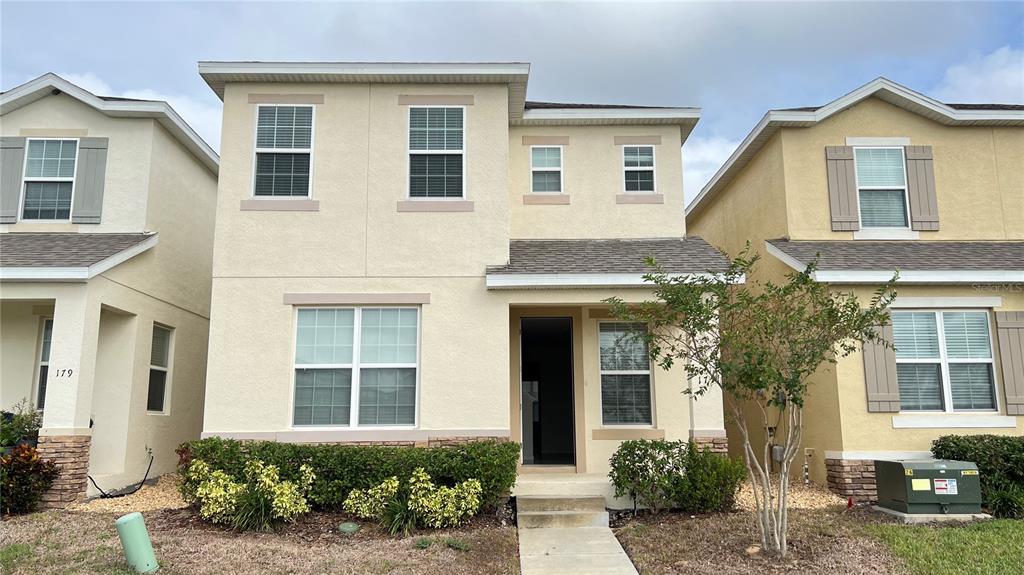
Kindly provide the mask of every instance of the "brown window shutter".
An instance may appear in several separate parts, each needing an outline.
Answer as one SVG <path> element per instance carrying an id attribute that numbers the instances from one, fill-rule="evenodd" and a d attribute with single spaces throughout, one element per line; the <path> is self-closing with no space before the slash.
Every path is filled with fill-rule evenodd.
<path id="1" fill-rule="evenodd" d="M 836 231 L 854 231 L 859 230 L 859 209 L 857 197 L 853 148 L 849 146 L 826 146 L 826 160 L 829 196 L 831 215 L 831 230 Z"/>
<path id="2" fill-rule="evenodd" d="M 77 172 L 75 180 L 74 201 L 71 219 L 73 223 L 82 224 L 100 224 L 101 217 L 105 182 L 105 173 L 107 158 L 108 138 L 82 138 L 79 143 Z"/>
<path id="3" fill-rule="evenodd" d="M 939 224 L 932 151 L 931 146 L 906 146 L 905 151 L 908 195 L 912 230 L 935 231 L 939 230 Z"/>
<path id="4" fill-rule="evenodd" d="M 900 408 L 900 400 L 896 366 L 895 350 L 876 342 L 865 342 L 863 346 L 864 365 L 868 407 L 868 412 L 898 412 Z M 881 328 L 881 335 L 887 342 L 893 342 L 893 329 L 890 322 Z"/>
<path id="5" fill-rule="evenodd" d="M 9 224 L 16 223 L 20 206 L 22 188 L 26 138 L 20 137 L 2 137 L 0 141 L 0 224 Z"/>
<path id="6" fill-rule="evenodd" d="M 1008 415 L 1024 415 L 1024 310 L 1013 312 L 996 312 L 997 338 L 998 342 L 1003 383 L 1005 391 L 1005 397 L 1006 411 Z"/>

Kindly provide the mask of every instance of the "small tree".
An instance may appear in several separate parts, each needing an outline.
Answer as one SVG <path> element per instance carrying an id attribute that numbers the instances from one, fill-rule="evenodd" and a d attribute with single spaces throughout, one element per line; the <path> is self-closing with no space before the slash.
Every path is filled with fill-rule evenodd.
<path id="1" fill-rule="evenodd" d="M 646 339 L 651 359 L 667 370 L 678 360 L 684 364 L 691 386 L 684 392 L 699 397 L 714 385 L 721 388 L 743 439 L 744 458 L 754 489 L 756 515 L 763 548 L 786 555 L 787 501 L 790 469 L 801 444 L 803 407 L 811 378 L 823 363 L 833 363 L 855 351 L 861 342 L 884 342 L 875 328 L 889 321 L 887 308 L 895 297 L 894 278 L 876 291 L 869 305 L 863 307 L 854 294 L 835 292 L 812 278 L 816 261 L 802 272 L 789 274 L 785 283 L 746 281 L 759 257 L 751 254 L 749 244 L 724 273 L 687 276 L 669 276 L 651 259 L 647 260 L 653 271 L 643 276 L 652 286 L 656 300 L 633 305 L 614 297 L 607 300 L 615 318 L 647 324 L 648 332 L 637 336 Z M 773 439 L 784 436 L 782 456 L 774 483 L 771 463 Z M 755 424 L 765 431 L 763 445 L 753 445 L 750 431 Z M 750 416 L 741 405 L 755 406 Z M 774 437 L 766 432 L 772 424 L 776 425 Z"/>

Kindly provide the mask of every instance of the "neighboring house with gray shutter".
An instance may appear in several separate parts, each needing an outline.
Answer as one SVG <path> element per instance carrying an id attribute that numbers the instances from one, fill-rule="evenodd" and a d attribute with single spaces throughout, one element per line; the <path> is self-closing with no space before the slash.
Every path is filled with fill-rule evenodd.
<path id="1" fill-rule="evenodd" d="M 769 111 L 687 209 L 687 230 L 734 254 L 749 240 L 762 256 L 756 278 L 777 280 L 817 259 L 816 279 L 866 299 L 899 269 L 898 296 L 892 308 L 892 323 L 882 329 L 897 350 L 873 346 L 821 369 L 806 406 L 803 454 L 813 478 L 845 496 L 873 498 L 872 461 L 877 458 L 928 458 L 931 441 L 940 435 L 981 433 L 1024 434 L 1024 105 L 946 104 L 880 78 L 822 107 Z"/>
<path id="2" fill-rule="evenodd" d="M 681 365 L 665 372 L 649 362 L 642 348 L 619 340 L 627 327 L 611 319 L 604 299 L 613 296 L 636 302 L 652 296 L 642 279 L 645 255 L 655 255 L 672 273 L 722 272 L 728 261 L 699 238 L 684 237 L 681 147 L 699 118 L 699 109 L 526 102 L 529 64 L 203 62 L 199 72 L 224 103 L 223 156 L 219 186 L 210 350 L 204 435 L 289 442 L 433 444 L 495 437 L 523 443 L 523 472 L 517 490 L 544 480 L 581 493 L 608 493 L 608 459 L 623 440 L 637 438 L 693 439 L 725 449 L 722 398 L 713 392 L 694 400 L 680 393 L 688 384 Z"/>
<path id="3" fill-rule="evenodd" d="M 26 399 L 44 411 L 39 451 L 57 458 L 64 471 L 46 498 L 49 505 L 61 505 L 86 493 L 86 472 L 106 491 L 141 480 L 153 453 L 152 475 L 174 470 L 176 445 L 199 435 L 202 421 L 218 164 L 217 154 L 164 102 L 101 97 L 50 73 L 0 94 L 0 364 L 0 410 Z"/>

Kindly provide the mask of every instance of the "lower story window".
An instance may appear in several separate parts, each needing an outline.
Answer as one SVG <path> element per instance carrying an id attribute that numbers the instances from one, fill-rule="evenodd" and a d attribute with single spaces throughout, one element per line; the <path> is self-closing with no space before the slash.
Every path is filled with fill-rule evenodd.
<path id="1" fill-rule="evenodd" d="M 39 374 L 36 398 L 36 409 L 43 410 L 45 406 L 45 400 L 48 376 L 48 370 L 52 339 L 53 319 L 44 319 L 39 366 Z"/>
<path id="2" fill-rule="evenodd" d="M 418 308 L 306 308 L 298 310 L 295 362 L 295 395 L 293 413 L 293 425 L 335 426 L 339 425 L 358 426 L 415 425 L 418 354 Z"/>
<path id="3" fill-rule="evenodd" d="M 166 401 L 171 349 L 172 329 L 154 324 L 152 337 L 151 356 L 147 400 L 147 411 L 151 412 L 162 413 L 166 412 Z"/>
<path id="4" fill-rule="evenodd" d="M 604 425 L 652 425 L 651 376 L 650 362 L 647 346 L 642 336 L 647 330 L 643 324 L 617 322 L 601 322 L 599 331 L 602 421 Z"/>
<path id="5" fill-rule="evenodd" d="M 996 409 L 993 361 L 988 312 L 979 310 L 963 311 L 917 311 L 893 312 L 892 318 L 901 409 L 905 411 L 991 411 Z"/>

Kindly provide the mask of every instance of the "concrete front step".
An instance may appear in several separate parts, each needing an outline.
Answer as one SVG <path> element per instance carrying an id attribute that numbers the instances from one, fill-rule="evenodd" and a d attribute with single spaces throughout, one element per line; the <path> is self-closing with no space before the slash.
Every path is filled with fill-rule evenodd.
<path id="1" fill-rule="evenodd" d="M 520 529 L 547 528 L 560 527 L 564 528 L 571 527 L 607 527 L 609 523 L 609 514 L 605 511 L 563 511 L 518 511 L 517 516 L 517 522 Z"/>
<path id="2" fill-rule="evenodd" d="M 520 496 L 515 500 L 518 512 L 572 511 L 586 511 L 601 512 L 606 510 L 606 502 L 604 497 L 600 495 L 578 496 L 543 495 L 535 495 L 531 496 Z"/>

